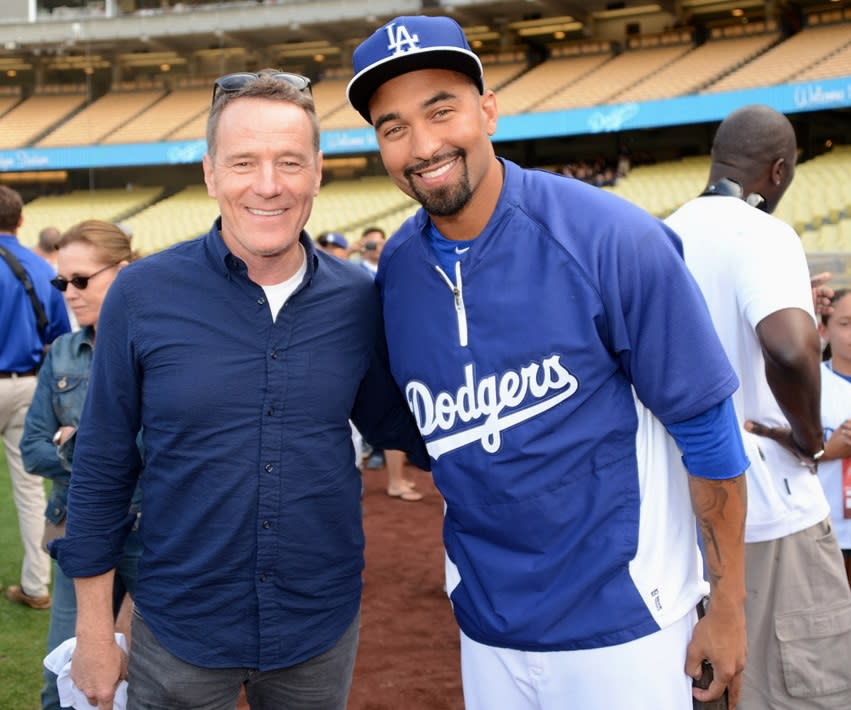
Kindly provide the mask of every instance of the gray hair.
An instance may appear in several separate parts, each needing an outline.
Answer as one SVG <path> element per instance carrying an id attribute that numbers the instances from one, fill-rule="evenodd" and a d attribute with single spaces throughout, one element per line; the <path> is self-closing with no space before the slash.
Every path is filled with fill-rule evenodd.
<path id="1" fill-rule="evenodd" d="M 220 90 L 216 93 L 208 114 L 206 133 L 207 151 L 212 158 L 215 154 L 218 123 L 222 112 L 229 103 L 241 98 L 259 98 L 293 104 L 303 109 L 311 124 L 314 149 L 318 154 L 320 146 L 320 128 L 312 95 L 308 92 L 300 90 L 290 83 L 273 77 L 280 70 L 268 68 L 258 72 L 257 79 L 250 81 L 236 91 Z"/>

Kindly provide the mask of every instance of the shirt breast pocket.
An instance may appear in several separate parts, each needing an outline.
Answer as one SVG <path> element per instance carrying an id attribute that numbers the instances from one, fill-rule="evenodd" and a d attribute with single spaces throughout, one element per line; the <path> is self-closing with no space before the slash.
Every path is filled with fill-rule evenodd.
<path id="1" fill-rule="evenodd" d="M 63 426 L 77 426 L 88 388 L 88 377 L 80 375 L 55 375 L 51 384 L 54 410 L 57 420 Z"/>

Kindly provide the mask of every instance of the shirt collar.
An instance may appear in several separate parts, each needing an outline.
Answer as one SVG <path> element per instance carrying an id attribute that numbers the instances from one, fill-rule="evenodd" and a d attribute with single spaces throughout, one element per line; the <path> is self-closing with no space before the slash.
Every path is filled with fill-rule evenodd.
<path id="1" fill-rule="evenodd" d="M 246 269 L 244 262 L 230 252 L 225 244 L 221 234 L 221 217 L 218 216 L 205 238 L 207 248 L 213 259 L 215 264 L 221 267 L 223 275 L 227 278 L 231 278 L 233 269 L 238 269 L 240 273 L 245 273 Z M 306 282 L 311 280 L 318 264 L 318 257 L 313 241 L 303 229 L 298 239 L 304 249 L 307 269 Z"/>
<path id="2" fill-rule="evenodd" d="M 91 350 L 94 346 L 95 336 L 95 329 L 91 326 L 85 326 L 78 331 L 78 336 L 75 343 L 76 354 L 78 354 L 82 351 L 83 347 L 87 347 Z"/>
<path id="3" fill-rule="evenodd" d="M 226 278 L 230 278 L 230 273 L 229 264 L 231 255 L 225 244 L 221 235 L 221 217 L 218 217 L 215 221 L 205 238 L 205 245 L 213 260 L 214 264 L 221 268 L 223 274 Z"/>

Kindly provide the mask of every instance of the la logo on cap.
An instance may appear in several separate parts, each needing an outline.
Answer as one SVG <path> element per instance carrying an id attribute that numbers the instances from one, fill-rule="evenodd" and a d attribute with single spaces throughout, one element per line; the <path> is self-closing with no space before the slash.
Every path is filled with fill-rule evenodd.
<path id="1" fill-rule="evenodd" d="M 405 25 L 396 26 L 396 23 L 390 23 L 385 28 L 388 38 L 388 44 L 387 49 L 395 55 L 418 49 L 420 40 L 416 33 L 411 35 Z"/>
<path id="2" fill-rule="evenodd" d="M 369 103 L 372 96 L 382 84 L 405 73 L 426 69 L 449 70 L 459 72 L 471 78 L 480 94 L 484 94 L 484 88 L 481 63 L 477 55 L 473 52 L 461 27 L 454 19 L 444 16 L 399 16 L 388 21 L 379 27 L 355 49 L 352 55 L 353 77 L 347 87 L 346 94 L 352 106 L 370 123 Z"/>

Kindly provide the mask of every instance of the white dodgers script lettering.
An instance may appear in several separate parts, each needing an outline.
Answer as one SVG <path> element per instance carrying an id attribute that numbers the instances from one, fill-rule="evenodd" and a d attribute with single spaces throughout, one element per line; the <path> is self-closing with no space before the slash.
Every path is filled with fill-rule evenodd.
<path id="1" fill-rule="evenodd" d="M 574 394 L 578 387 L 578 380 L 561 364 L 559 355 L 551 355 L 539 363 L 533 362 L 517 370 L 508 370 L 500 376 L 489 375 L 476 382 L 473 363 L 465 366 L 463 383 L 454 393 L 443 391 L 434 395 L 426 384 L 415 380 L 406 385 L 406 397 L 423 437 L 427 439 L 436 432 L 450 432 L 456 423 L 467 424 L 483 421 L 478 425 L 431 439 L 427 444 L 428 451 L 436 459 L 443 454 L 478 441 L 487 452 L 494 453 L 500 448 L 502 431 L 541 414 Z M 534 400 L 526 406 L 519 409 L 528 396 Z"/>

